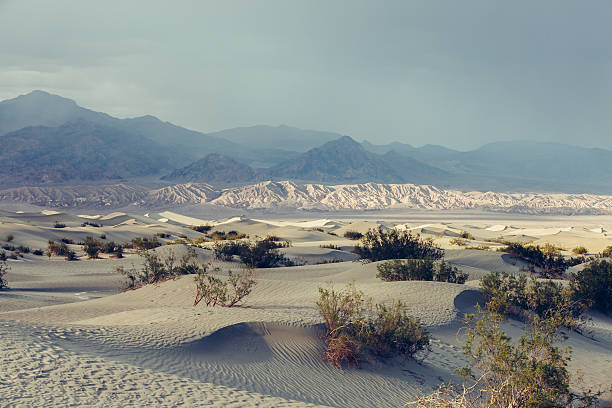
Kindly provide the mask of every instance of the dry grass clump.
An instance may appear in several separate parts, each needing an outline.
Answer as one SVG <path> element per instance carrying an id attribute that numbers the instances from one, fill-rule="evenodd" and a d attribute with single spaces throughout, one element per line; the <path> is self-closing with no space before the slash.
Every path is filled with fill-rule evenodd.
<path id="1" fill-rule="evenodd" d="M 399 301 L 393 301 L 391 305 L 375 304 L 361 292 L 357 290 L 354 284 L 349 284 L 344 290 L 336 291 L 332 289 L 319 288 L 319 299 L 316 304 L 319 312 L 325 321 L 327 350 L 325 354 L 327 361 L 340 369 L 344 366 L 358 366 L 366 353 L 377 357 L 386 358 L 397 356 L 412 358 L 416 353 L 429 348 L 429 334 L 422 326 L 419 320 L 408 315 L 403 304 Z"/>
<path id="2" fill-rule="evenodd" d="M 203 268 L 198 271 L 194 278 L 196 286 L 196 293 L 194 301 L 194 307 L 202 301 L 208 306 L 215 306 L 232 307 L 241 303 L 243 299 L 251 293 L 252 289 L 256 282 L 253 278 L 254 273 L 251 268 L 245 268 L 240 274 L 230 270 L 226 278 L 212 276 L 208 272 L 208 268 Z"/>
<path id="3" fill-rule="evenodd" d="M 135 237 L 128 243 L 124 244 L 124 247 L 128 248 L 132 248 L 139 251 L 143 251 L 152 249 L 163 245 L 156 237 L 152 238 L 144 237 Z"/>
<path id="4" fill-rule="evenodd" d="M 461 231 L 458 236 L 461 238 L 469 240 L 474 240 L 474 236 L 470 233 L 466 231 Z"/>

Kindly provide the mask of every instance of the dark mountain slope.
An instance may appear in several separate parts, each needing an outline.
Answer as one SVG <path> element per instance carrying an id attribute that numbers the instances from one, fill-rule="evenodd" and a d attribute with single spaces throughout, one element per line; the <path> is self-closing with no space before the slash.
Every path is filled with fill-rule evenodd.
<path id="1" fill-rule="evenodd" d="M 230 157 L 218 154 L 210 154 L 205 157 L 192 163 L 185 167 L 174 171 L 166 176 L 162 177 L 162 180 L 170 181 L 191 182 L 226 183 L 231 183 L 255 181 L 257 178 L 257 174 L 255 170 L 249 166 L 238 162 Z"/>
<path id="2" fill-rule="evenodd" d="M 171 167 L 172 157 L 167 150 L 148 139 L 123 132 L 114 128 L 81 120 L 74 122 L 70 122 L 57 127 L 47 127 L 43 126 L 29 127 L 0 136 L 0 170 L 2 185 L 34 184 L 38 185 L 76 181 L 90 181 L 140 176 L 154 174 Z"/>

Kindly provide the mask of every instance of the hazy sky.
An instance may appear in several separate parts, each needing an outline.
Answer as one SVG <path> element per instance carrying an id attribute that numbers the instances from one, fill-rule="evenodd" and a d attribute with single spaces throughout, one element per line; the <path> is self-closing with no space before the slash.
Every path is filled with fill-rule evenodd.
<path id="1" fill-rule="evenodd" d="M 467 150 L 490 141 L 518 139 L 545 140 L 612 148 L 612 0 L 565 1 L 557 0 L 495 1 L 491 0 L 313 1 L 164 1 L 0 0 L 0 100 L 41 88 L 76 100 L 80 105 L 124 118 L 148 114 L 203 132 L 257 124 L 285 124 L 305 128 L 329 130 L 380 143 L 396 140 L 417 145 L 434 143 Z"/>

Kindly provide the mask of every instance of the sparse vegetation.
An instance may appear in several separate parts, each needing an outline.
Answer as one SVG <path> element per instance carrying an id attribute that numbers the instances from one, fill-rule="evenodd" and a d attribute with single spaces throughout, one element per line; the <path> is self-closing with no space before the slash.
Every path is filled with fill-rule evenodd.
<path id="1" fill-rule="evenodd" d="M 55 222 L 53 227 L 55 228 L 62 229 L 60 228 L 65 228 L 66 226 L 66 225 L 57 221 Z"/>
<path id="2" fill-rule="evenodd" d="M 181 257 L 178 261 L 172 249 L 166 256 L 162 256 L 153 251 L 143 250 L 139 250 L 138 254 L 143 260 L 143 265 L 139 270 L 134 267 L 127 269 L 122 266 L 117 267 L 115 271 L 125 276 L 126 280 L 124 290 L 135 289 L 148 284 L 158 283 L 182 275 L 199 273 L 206 268 L 197 261 L 197 255 L 192 248 L 188 248 L 186 254 Z"/>
<path id="3" fill-rule="evenodd" d="M 123 246 L 126 247 L 132 248 L 138 251 L 142 251 L 152 249 L 161 246 L 162 244 L 157 238 L 137 237 L 132 239 L 130 243 Z"/>
<path id="4" fill-rule="evenodd" d="M 432 394 L 421 397 L 410 405 L 421 408 L 480 407 L 494 408 L 523 407 L 596 407 L 598 394 L 589 390 L 579 394 L 573 392 L 570 388 L 570 375 L 567 366 L 571 356 L 569 350 L 559 348 L 556 344 L 564 338 L 560 329 L 567 324 L 567 319 L 560 310 L 553 310 L 544 318 L 535 315 L 529 322 L 526 330 L 518 341 L 513 341 L 502 329 L 503 316 L 492 310 L 478 308 L 478 313 L 466 316 L 466 340 L 464 351 L 471 363 L 457 372 L 463 377 L 463 385 L 444 384 Z M 499 301 L 494 298 L 490 302 L 495 303 Z"/>
<path id="5" fill-rule="evenodd" d="M 325 323 L 327 348 L 325 358 L 333 365 L 341 369 L 344 365 L 352 365 L 358 367 L 365 354 L 369 354 L 383 358 L 398 356 L 412 358 L 418 352 L 429 348 L 429 334 L 420 324 L 419 320 L 408 315 L 403 304 L 399 301 L 394 301 L 391 305 L 379 304 L 373 305 L 372 300 L 366 297 L 362 292 L 357 290 L 354 284 L 350 284 L 343 290 L 337 291 L 332 288 L 328 289 L 319 288 L 319 299 L 316 304 L 319 312 L 324 319 Z"/>
<path id="6" fill-rule="evenodd" d="M 446 282 L 463 284 L 467 280 L 468 275 L 459 271 L 456 267 L 443 261 L 436 263 L 430 259 L 409 259 L 407 260 L 394 260 L 383 262 L 377 266 L 377 277 L 385 281 L 402 281 L 413 280 Z"/>
<path id="7" fill-rule="evenodd" d="M 588 249 L 586 247 L 582 246 L 579 246 L 572 249 L 572 253 L 576 255 L 585 255 L 588 253 Z"/>
<path id="8" fill-rule="evenodd" d="M 466 245 L 466 241 L 464 239 L 460 238 L 453 238 L 449 241 L 451 245 L 461 246 L 465 246 Z"/>
<path id="9" fill-rule="evenodd" d="M 101 225 L 93 222 L 88 221 L 81 223 L 81 227 L 84 227 L 89 226 L 98 228 L 102 226 Z"/>
<path id="10" fill-rule="evenodd" d="M 8 242 L 10 242 L 14 240 L 14 235 L 10 234 L 9 234 L 5 237 L 5 241 Z"/>
<path id="11" fill-rule="evenodd" d="M 467 246 L 463 249 L 470 250 L 468 249 L 475 250 L 489 250 L 492 248 L 488 245 L 480 244 L 482 245 L 472 246 Z"/>
<path id="12" fill-rule="evenodd" d="M 7 260 L 7 256 L 6 252 L 2 251 L 0 251 L 0 261 L 5 261 Z"/>
<path id="13" fill-rule="evenodd" d="M 0 257 L 0 290 L 8 287 L 8 283 L 6 279 L 6 273 L 8 272 L 9 268 L 6 262 L 6 259 L 1 259 Z"/>
<path id="14" fill-rule="evenodd" d="M 159 232 L 155 234 L 156 237 L 164 239 L 170 238 L 172 236 L 168 233 L 163 232 Z"/>
<path id="15" fill-rule="evenodd" d="M 529 280 L 523 274 L 516 276 L 506 273 L 492 272 L 481 279 L 480 286 L 490 311 L 506 316 L 512 316 L 526 321 L 534 315 L 543 318 L 554 311 L 563 311 L 568 317 L 580 315 L 583 309 L 583 304 L 575 299 L 572 288 L 550 280 L 544 281 L 533 278 Z"/>
<path id="16" fill-rule="evenodd" d="M 457 372 L 463 377 L 463 385 L 444 384 L 436 391 L 409 404 L 421 408 L 452 408 L 484 407 L 491 408 L 526 407 L 596 407 L 598 394 L 590 391 L 578 394 L 570 390 L 570 374 L 567 368 L 570 357 L 569 350 L 559 348 L 556 344 L 564 338 L 560 328 L 568 325 L 568 317 L 563 309 L 555 308 L 549 310 L 543 317 L 536 314 L 531 316 L 526 330 L 518 341 L 514 341 L 500 328 L 505 316 L 497 312 L 497 305 L 505 301 L 496 295 L 488 301 L 486 310 L 478 308 L 478 313 L 466 316 L 466 340 L 464 351 L 471 363 Z"/>
<path id="17" fill-rule="evenodd" d="M 231 231 L 227 232 L 227 233 L 223 231 L 215 231 L 211 233 L 207 236 L 214 241 L 231 240 L 237 240 L 249 237 L 246 234 L 237 232 L 238 231 Z"/>
<path id="18" fill-rule="evenodd" d="M 103 243 L 91 236 L 87 236 L 83 248 L 84 252 L 87 254 L 89 259 L 97 259 L 100 252 L 102 251 Z"/>
<path id="19" fill-rule="evenodd" d="M 239 256 L 242 263 L 253 268 L 269 268 L 281 266 L 293 266 L 294 263 L 278 251 L 278 248 L 288 247 L 290 244 L 286 241 L 277 242 L 269 238 L 252 242 L 232 242 L 216 243 L 213 249 L 216 257 L 226 261 L 231 261 L 234 256 Z"/>
<path id="20" fill-rule="evenodd" d="M 607 246 L 602 252 L 602 257 L 612 257 L 612 246 Z"/>
<path id="21" fill-rule="evenodd" d="M 60 239 L 60 241 L 66 244 L 74 244 L 74 241 L 71 239 L 64 237 Z"/>
<path id="22" fill-rule="evenodd" d="M 53 241 L 49 241 L 48 244 L 47 253 L 49 257 L 52 256 L 66 256 L 70 250 L 69 249 L 66 243 L 62 242 L 58 243 Z"/>
<path id="23" fill-rule="evenodd" d="M 198 226 L 190 226 L 189 228 L 197 232 L 204 233 L 208 233 L 212 228 L 212 226 L 208 225 L 200 225 Z"/>
<path id="24" fill-rule="evenodd" d="M 472 234 L 466 231 L 461 231 L 458 236 L 461 238 L 469 240 L 474 240 L 474 238 Z"/>
<path id="25" fill-rule="evenodd" d="M 343 236 L 348 239 L 353 240 L 359 240 L 363 238 L 363 234 L 359 232 L 355 231 L 346 231 Z"/>
<path id="26" fill-rule="evenodd" d="M 319 248 L 329 249 L 340 250 L 340 247 L 336 245 L 332 244 L 324 244 L 319 246 L 321 247 Z"/>
<path id="27" fill-rule="evenodd" d="M 568 267 L 585 262 L 585 257 L 567 259 L 561 255 L 559 248 L 549 245 L 540 246 L 536 245 L 528 245 L 512 242 L 508 242 L 506 247 L 501 250 L 521 259 L 530 265 L 530 271 L 535 273 L 535 267 L 539 268 L 540 275 L 545 278 L 550 278 L 561 277 Z"/>
<path id="28" fill-rule="evenodd" d="M 612 314 L 612 262 L 605 260 L 596 260 L 588 264 L 579 272 L 570 274 L 570 287 L 573 292 L 574 299 L 590 308 L 609 314 Z"/>
<path id="29" fill-rule="evenodd" d="M 253 270 L 249 267 L 238 273 L 229 270 L 227 278 L 224 278 L 219 276 L 215 277 L 209 274 L 207 268 L 201 268 L 194 277 L 196 286 L 196 295 L 194 301 L 194 307 L 202 301 L 208 306 L 213 306 L 233 307 L 239 305 L 243 300 L 247 296 L 251 293 L 252 289 L 256 282 L 253 278 Z"/>
<path id="30" fill-rule="evenodd" d="M 434 260 L 442 258 L 444 253 L 443 250 L 434 245 L 433 240 L 429 239 L 423 239 L 418 235 L 414 235 L 410 232 L 404 231 L 399 231 L 394 229 L 386 231 L 381 227 L 369 230 L 362 239 L 362 244 L 355 246 L 354 252 L 360 256 L 364 260 L 376 261 L 392 259 L 430 259 Z"/>
<path id="31" fill-rule="evenodd" d="M 42 256 L 44 255 L 44 251 L 40 249 L 36 249 L 32 251 L 32 254 L 38 256 Z"/>

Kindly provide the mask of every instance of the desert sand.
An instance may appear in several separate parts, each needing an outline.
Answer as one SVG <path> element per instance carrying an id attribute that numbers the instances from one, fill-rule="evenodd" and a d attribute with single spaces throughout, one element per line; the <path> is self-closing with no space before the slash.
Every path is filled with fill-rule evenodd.
<path id="1" fill-rule="evenodd" d="M 11 245 L 45 249 L 48 241 L 69 238 L 76 242 L 90 235 L 120 242 L 161 232 L 172 235 L 165 243 L 183 236 L 196 238 L 202 235 L 186 227 L 207 224 L 220 231 L 236 230 L 255 238 L 273 234 L 293 243 L 283 251 L 303 266 L 255 270 L 257 285 L 242 307 L 229 308 L 193 306 L 195 288 L 192 275 L 121 293 L 122 276 L 114 272 L 115 266 L 139 265 L 139 257 L 128 251 L 124 259 L 87 260 L 77 245 L 72 245 L 81 259 L 73 262 L 29 254 L 9 262 L 8 278 L 10 289 L 0 292 L 0 336 L 4 346 L 0 358 L 0 401 L 7 406 L 265 406 L 399 407 L 454 377 L 453 371 L 466 363 L 461 351 L 462 340 L 457 336 L 463 314 L 472 310 L 479 300 L 478 279 L 490 271 L 520 272 L 521 264 L 495 249 L 498 244 L 489 241 L 498 238 L 555 244 L 568 251 L 581 244 L 594 253 L 612 244 L 612 216 L 543 217 L 478 213 L 363 213 L 317 216 L 300 214 L 277 219 L 262 214 L 214 220 L 201 213 L 182 211 L 94 214 L 23 210 L 0 211 L 0 241 L 13 234 Z M 360 368 L 335 369 L 323 360 L 322 320 L 315 307 L 319 287 L 332 283 L 337 289 L 351 282 L 377 301 L 402 300 L 432 333 L 432 350 L 415 361 L 368 361 Z M 432 239 L 446 250 L 446 259 L 471 276 L 465 285 L 434 282 L 383 282 L 376 278 L 376 263 L 361 264 L 351 250 L 355 242 L 342 237 L 347 230 L 363 232 L 376 227 L 409 229 Z M 583 334 L 570 333 L 567 343 L 573 350 L 571 369 L 580 371 L 587 385 L 609 385 L 612 377 L 612 318 L 592 313 Z M 465 249 L 451 242 L 464 230 L 475 236 L 469 246 L 488 245 L 490 250 Z M 239 265 L 214 260 L 206 245 L 196 250 L 202 262 L 212 261 L 224 272 Z M 507 330 L 518 336 L 523 323 L 509 321 Z M 185 251 L 183 244 L 158 247 L 156 251 Z M 102 226 L 81 226 L 86 220 Z M 66 228 L 53 228 L 56 222 L 65 224 Z M 612 398 L 606 394 L 604 407 Z M 321 247 L 334 244 L 338 249 Z"/>

